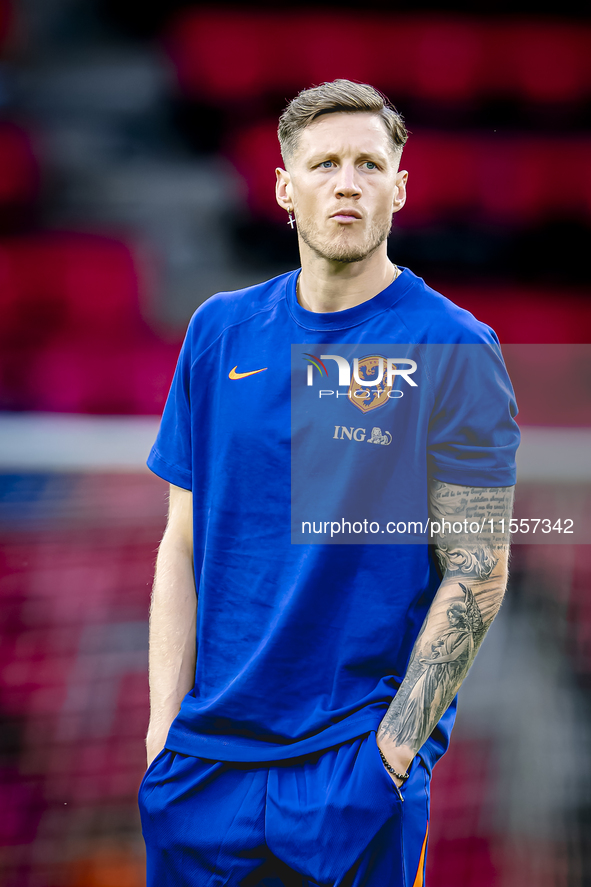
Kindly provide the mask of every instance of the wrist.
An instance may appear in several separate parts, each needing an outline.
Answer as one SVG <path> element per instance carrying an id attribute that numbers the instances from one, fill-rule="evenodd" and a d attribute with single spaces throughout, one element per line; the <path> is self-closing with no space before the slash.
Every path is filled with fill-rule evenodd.
<path id="1" fill-rule="evenodd" d="M 405 771 L 401 773 L 392 766 L 386 758 L 382 751 L 378 747 L 379 753 L 383 764 L 395 781 L 398 786 L 402 785 L 407 781 L 409 777 L 409 773 Z"/>
<path id="2" fill-rule="evenodd" d="M 401 774 L 406 774 L 416 754 L 415 750 L 405 745 L 398 746 L 391 740 L 385 739 L 378 734 L 377 739 L 378 747 L 392 768 Z"/>
<path id="3" fill-rule="evenodd" d="M 152 761 L 162 750 L 165 746 L 167 733 L 163 733 L 158 735 L 150 734 L 146 737 L 146 754 L 148 766 L 150 765 Z"/>

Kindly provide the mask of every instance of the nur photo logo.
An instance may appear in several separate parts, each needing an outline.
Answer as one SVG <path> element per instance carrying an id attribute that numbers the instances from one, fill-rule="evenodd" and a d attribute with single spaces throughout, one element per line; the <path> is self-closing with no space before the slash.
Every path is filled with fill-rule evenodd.
<path id="1" fill-rule="evenodd" d="M 332 361 L 337 365 L 330 364 L 331 375 L 338 373 L 337 389 L 318 389 L 318 398 L 346 396 L 363 414 L 385 405 L 391 400 L 403 397 L 405 391 L 394 388 L 394 381 L 397 376 L 411 387 L 418 387 L 417 382 L 411 377 L 417 371 L 417 362 L 409 358 L 387 357 L 380 355 L 370 355 L 353 359 L 352 363 L 343 356 L 335 354 L 322 354 L 318 356 L 310 353 L 303 353 L 303 359 L 308 363 L 306 381 L 308 387 L 314 387 L 315 376 L 319 374 L 321 383 L 329 376 L 329 369 L 325 362 Z M 338 388 L 347 388 L 339 392 Z"/>

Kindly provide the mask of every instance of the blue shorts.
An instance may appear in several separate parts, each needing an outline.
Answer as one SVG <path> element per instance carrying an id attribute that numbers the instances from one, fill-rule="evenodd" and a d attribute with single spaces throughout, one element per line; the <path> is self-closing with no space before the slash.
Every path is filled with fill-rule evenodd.
<path id="1" fill-rule="evenodd" d="M 147 887 L 326 887 L 423 887 L 429 812 L 429 776 L 418 755 L 411 765 L 410 776 L 400 793 L 382 763 L 376 741 L 376 730 L 326 750 L 270 764 L 217 762 L 164 749 L 153 761 L 140 786 L 139 799 L 143 833 L 147 850 Z"/>

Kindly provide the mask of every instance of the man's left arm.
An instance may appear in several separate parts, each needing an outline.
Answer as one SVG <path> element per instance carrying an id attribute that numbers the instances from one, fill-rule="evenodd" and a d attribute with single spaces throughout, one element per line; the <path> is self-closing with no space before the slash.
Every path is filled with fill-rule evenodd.
<path id="1" fill-rule="evenodd" d="M 412 760 L 454 698 L 473 661 L 484 636 L 500 607 L 505 591 L 508 573 L 508 530 L 512 511 L 514 487 L 468 487 L 433 480 L 429 492 L 431 527 L 441 529 L 433 537 L 443 578 L 412 651 L 405 677 L 378 729 L 377 740 L 383 755 L 398 773 L 404 773 Z M 392 777 L 399 786 L 402 782 Z"/>

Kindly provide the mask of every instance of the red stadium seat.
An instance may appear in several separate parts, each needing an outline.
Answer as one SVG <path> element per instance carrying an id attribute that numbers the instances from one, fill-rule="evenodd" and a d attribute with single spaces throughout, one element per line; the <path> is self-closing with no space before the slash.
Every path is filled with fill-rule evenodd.
<path id="1" fill-rule="evenodd" d="M 117 240 L 99 236 L 73 233 L 44 233 L 0 241 L 0 271 L 10 282 L 11 299 L 21 313 L 23 321 L 32 326 L 38 323 L 39 312 L 45 322 L 99 337 L 108 331 L 111 336 L 126 332 L 140 320 L 139 313 L 137 272 L 128 246 Z"/>
<path id="2" fill-rule="evenodd" d="M 109 238 L 82 234 L 45 234 L 0 241 L 0 309 L 3 319 L 0 335 L 0 402 L 5 409 L 18 409 L 97 413 L 157 414 L 161 411 L 174 368 L 178 345 L 162 343 L 140 316 L 138 273 L 131 250 L 126 244 Z"/>
<path id="3" fill-rule="evenodd" d="M 284 166 L 277 137 L 277 123 L 272 121 L 265 121 L 237 132 L 228 142 L 227 152 L 236 169 L 244 178 L 247 184 L 247 201 L 254 215 L 285 222 L 285 211 L 280 208 L 275 199 L 275 168 Z"/>
<path id="4" fill-rule="evenodd" d="M 42 815 L 54 816 L 56 809 L 74 822 L 80 810 L 96 809 L 104 802 L 110 811 L 119 810 L 126 820 L 134 814 L 137 792 L 145 761 L 144 739 L 148 714 L 146 654 L 136 643 L 118 653 L 109 648 L 111 631 L 120 632 L 129 623 L 141 626 L 146 617 L 154 551 L 162 530 L 134 506 L 129 512 L 126 500 L 142 489 L 154 503 L 154 487 L 139 474 L 140 482 L 111 475 L 86 476 L 73 480 L 75 488 L 89 509 L 87 521 L 68 518 L 61 526 L 59 516 L 65 490 L 73 491 L 69 481 L 57 483 L 51 518 L 41 532 L 5 530 L 0 555 L 2 606 L 0 613 L 0 707 L 3 717 L 3 759 L 0 771 L 0 846 L 26 846 L 17 878 L 6 881 L 6 853 L 0 864 L 2 883 L 24 883 L 23 864 L 32 865 L 31 847 Z M 140 866 L 133 881 L 121 880 L 113 872 L 100 884 L 140 884 Z M 10 723 L 18 723 L 18 762 L 11 748 Z M 113 524 L 113 515 L 128 509 L 127 524 Z M 74 883 L 61 875 L 53 883 Z M 96 640 L 89 650 L 89 636 Z"/>
<path id="5" fill-rule="evenodd" d="M 455 737 L 449 749 L 437 767 L 437 774 L 432 793 L 431 818 L 433 825 L 429 837 L 429 851 L 427 859 L 427 884 L 431 872 L 438 874 L 433 880 L 447 887 L 459 885 L 463 887 L 492 887 L 497 883 L 494 861 L 494 849 L 489 835 L 475 836 L 474 823 L 481 819 L 497 776 L 494 755 L 494 745 L 480 736 L 477 742 Z"/>
<path id="6" fill-rule="evenodd" d="M 449 15 L 384 15 L 368 18 L 356 12 L 340 11 L 337 17 L 330 11 L 292 10 L 288 12 L 186 9 L 175 15 L 163 39 L 177 70 L 180 85 L 187 95 L 231 106 L 234 102 L 270 93 L 291 96 L 300 89 L 338 76 L 373 83 L 386 91 L 396 100 L 396 95 L 459 102 L 487 95 L 516 97 L 535 102 L 583 101 L 591 94 L 590 26 L 536 19 L 520 20 Z"/>
<path id="7" fill-rule="evenodd" d="M 483 286 L 478 288 L 447 284 L 442 289 L 452 301 L 475 314 L 478 318 L 495 329 L 502 343 L 512 343 L 537 344 L 542 343 L 591 343 L 591 303 L 585 290 L 574 291 L 514 286 Z M 581 407 L 589 400 L 586 396 L 581 398 Z"/>
<path id="8" fill-rule="evenodd" d="M 413 82 L 407 85 L 407 91 L 434 100 L 469 102 L 474 95 L 482 90 L 483 46 L 483 30 L 479 23 L 467 19 L 430 16 L 419 26 L 414 28 L 413 54 L 415 58 Z"/>
<path id="9" fill-rule="evenodd" d="M 122 415 L 157 415 L 162 411 L 178 355 L 178 344 L 162 344 L 155 337 L 145 342 L 123 341 L 112 343 L 106 338 L 104 342 L 80 342 L 56 341 L 40 350 L 30 359 L 28 382 L 29 409 L 55 412 Z"/>
<path id="10" fill-rule="evenodd" d="M 590 30 L 588 25 L 557 20 L 551 21 L 536 20 L 529 17 L 520 21 L 493 23 L 488 36 L 488 65 L 485 73 L 486 79 L 483 85 L 488 93 L 521 95 L 525 100 L 540 103 L 581 102 L 588 98 L 591 90 L 591 73 Z"/>

